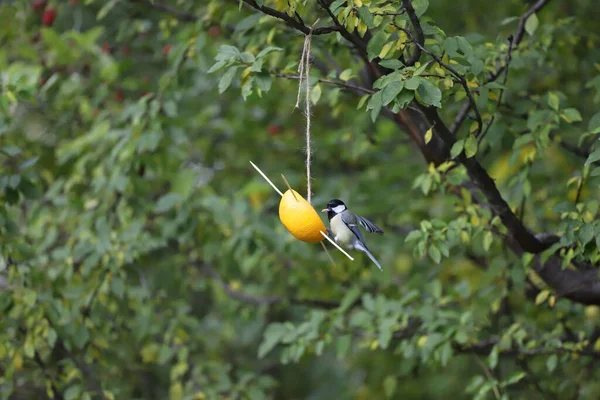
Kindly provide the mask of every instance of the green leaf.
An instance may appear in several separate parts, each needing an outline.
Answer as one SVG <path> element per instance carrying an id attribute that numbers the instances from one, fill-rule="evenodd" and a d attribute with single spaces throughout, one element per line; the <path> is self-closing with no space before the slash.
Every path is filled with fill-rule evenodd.
<path id="1" fill-rule="evenodd" d="M 271 323 L 267 328 L 264 333 L 263 340 L 259 347 L 258 352 L 258 357 L 262 358 L 270 352 L 280 341 L 287 332 L 284 325 L 280 323 Z"/>
<path id="2" fill-rule="evenodd" d="M 396 70 L 404 67 L 404 65 L 400 60 L 394 59 L 388 59 L 386 60 L 381 60 L 379 63 L 382 67 Z"/>
<path id="3" fill-rule="evenodd" d="M 322 92 L 321 88 L 322 87 L 318 84 L 311 88 L 311 101 L 313 105 L 316 105 L 321 97 Z"/>
<path id="4" fill-rule="evenodd" d="M 354 287 L 348 291 L 347 292 L 344 297 L 338 309 L 341 313 L 343 313 L 350 308 L 350 307 L 360 296 L 362 294 L 360 289 L 358 287 Z"/>
<path id="5" fill-rule="evenodd" d="M 21 153 L 21 149 L 19 147 L 12 145 L 8 145 L 10 146 L 7 146 L 0 148 L 0 152 L 4 153 L 9 156 L 15 156 Z"/>
<path id="6" fill-rule="evenodd" d="M 596 176 L 600 176 L 600 167 L 596 167 L 591 171 L 590 176 L 594 177 Z"/>
<path id="7" fill-rule="evenodd" d="M 373 17 L 371 13 L 369 11 L 368 7 L 363 5 L 357 9 L 359 18 L 366 24 L 369 29 L 370 29 L 374 28 Z"/>
<path id="8" fill-rule="evenodd" d="M 583 121 L 580 113 L 577 109 L 573 108 L 567 108 L 562 111 L 561 116 L 567 123 L 571 123 Z"/>
<path id="9" fill-rule="evenodd" d="M 498 363 L 498 350 L 497 346 L 494 346 L 491 351 L 488 357 L 488 364 L 491 369 L 497 368 L 496 367 Z"/>
<path id="10" fill-rule="evenodd" d="M 357 110 L 361 109 L 369 98 L 370 98 L 370 95 L 365 95 L 361 97 L 357 106 Z"/>
<path id="11" fill-rule="evenodd" d="M 551 294 L 549 290 L 541 290 L 536 297 L 535 302 L 536 305 L 539 305 L 545 302 L 549 296 Z"/>
<path id="12" fill-rule="evenodd" d="M 473 157 L 477 152 L 478 147 L 477 138 L 473 135 L 469 135 L 466 140 L 465 143 L 464 148 L 466 157 L 469 158 Z"/>
<path id="13" fill-rule="evenodd" d="M 529 35 L 533 35 L 538 27 L 539 23 L 538 16 L 534 13 L 530 15 L 525 24 L 525 30 Z"/>
<path id="14" fill-rule="evenodd" d="M 154 211 L 158 213 L 162 213 L 167 211 L 171 209 L 181 201 L 180 195 L 176 193 L 169 193 L 164 195 L 158 200 Z"/>
<path id="15" fill-rule="evenodd" d="M 419 87 L 417 88 L 417 92 L 422 102 L 427 105 L 432 105 L 436 107 L 441 108 L 441 104 L 442 94 L 441 90 L 432 82 L 428 79 L 421 78 Z"/>
<path id="16" fill-rule="evenodd" d="M 367 46 L 367 50 L 369 61 L 370 61 L 377 57 L 386 43 L 389 35 L 383 31 L 379 31 L 370 39 Z"/>
<path id="17" fill-rule="evenodd" d="M 598 133 L 600 133 L 600 111 L 592 116 L 588 124 L 588 132 L 593 134 Z"/>
<path id="18" fill-rule="evenodd" d="M 343 71 L 342 72 L 339 77 L 340 80 L 344 81 L 348 81 L 351 77 L 352 73 L 352 69 L 347 69 Z"/>
<path id="19" fill-rule="evenodd" d="M 64 399 L 67 400 L 73 400 L 78 399 L 81 393 L 81 387 L 78 383 L 74 385 L 69 387 L 64 393 Z"/>
<path id="20" fill-rule="evenodd" d="M 432 244 L 428 249 L 428 253 L 431 259 L 437 264 L 439 264 L 441 260 L 441 253 L 437 246 L 436 246 Z"/>
<path id="21" fill-rule="evenodd" d="M 95 18 L 99 21 L 106 17 L 108 13 L 109 13 L 119 0 L 108 0 L 102 7 L 98 12 Z"/>
<path id="22" fill-rule="evenodd" d="M 383 106 L 386 106 L 394 100 L 400 93 L 403 90 L 404 84 L 402 81 L 398 80 L 399 81 L 394 81 L 385 86 L 383 90 L 382 97 L 382 102 Z"/>
<path id="23" fill-rule="evenodd" d="M 345 356 L 349 349 L 351 344 L 351 335 L 347 334 L 345 335 L 339 336 L 336 340 L 336 353 L 338 358 L 342 358 Z"/>
<path id="24" fill-rule="evenodd" d="M 549 356 L 546 362 L 546 366 L 548 371 L 551 372 L 553 372 L 556 368 L 558 361 L 558 356 L 555 354 L 553 354 Z"/>
<path id="25" fill-rule="evenodd" d="M 412 0 L 412 5 L 415 11 L 415 14 L 419 17 L 420 17 L 425 13 L 429 6 L 429 0 Z"/>
<path id="26" fill-rule="evenodd" d="M 559 97 L 556 93 L 552 92 L 548 93 L 548 105 L 553 109 L 557 111 L 559 111 L 558 110 L 560 106 L 560 101 Z"/>
<path id="27" fill-rule="evenodd" d="M 443 47 L 450 57 L 455 57 L 458 51 L 458 43 L 455 37 L 448 37 L 444 40 L 443 45 Z"/>
<path id="28" fill-rule="evenodd" d="M 460 140 L 456 141 L 453 145 L 450 152 L 451 154 L 451 158 L 455 158 L 459 156 L 463 151 L 465 142 L 463 138 Z"/>
<path id="29" fill-rule="evenodd" d="M 416 77 L 412 77 L 406 81 L 404 87 L 409 90 L 415 90 L 419 87 L 421 79 L 420 79 Z"/>
<path id="30" fill-rule="evenodd" d="M 238 68 L 237 66 L 231 66 L 227 71 L 221 78 L 218 85 L 218 89 L 220 94 L 224 92 L 230 85 L 235 75 Z"/>
<path id="31" fill-rule="evenodd" d="M 595 235 L 594 232 L 594 227 L 592 224 L 588 223 L 589 224 L 585 224 L 580 228 L 579 233 L 579 235 L 578 235 L 581 242 L 584 246 L 588 243 L 593 240 Z"/>
<path id="32" fill-rule="evenodd" d="M 382 91 L 379 91 L 373 95 L 370 100 L 368 104 L 367 109 L 371 109 L 371 118 L 374 123 L 376 119 L 380 112 L 382 108 L 383 102 Z"/>
<path id="33" fill-rule="evenodd" d="M 526 376 L 526 373 L 521 371 L 513 374 L 503 383 L 503 386 L 506 386 L 518 383 L 520 381 Z"/>
<path id="34" fill-rule="evenodd" d="M 407 236 L 405 240 L 405 242 L 408 242 L 413 241 L 418 239 L 422 236 L 422 232 L 419 230 L 413 230 L 415 231 L 411 231 Z"/>
<path id="35" fill-rule="evenodd" d="M 215 58 L 216 61 L 232 62 L 240 57 L 241 53 L 236 47 L 229 45 L 221 45 Z"/>
<path id="36" fill-rule="evenodd" d="M 206 72 L 208 73 L 212 73 L 220 69 L 227 64 L 226 63 L 225 61 L 218 61 Z"/>
<path id="37" fill-rule="evenodd" d="M 23 170 L 28 168 L 36 164 L 39 159 L 39 157 L 34 157 L 25 161 L 18 166 L 19 170 Z"/>
<path id="38" fill-rule="evenodd" d="M 485 251 L 489 251 L 491 245 L 493 240 L 493 235 L 491 231 L 487 231 L 484 236 L 483 242 L 483 246 Z"/>
<path id="39" fill-rule="evenodd" d="M 280 51 L 284 50 L 282 48 L 274 46 L 269 46 L 259 52 L 256 57 L 257 59 L 260 58 L 261 58 L 272 52 Z"/>
<path id="40" fill-rule="evenodd" d="M 586 165 L 586 166 L 600 160 L 600 148 L 597 149 L 589 155 L 584 165 Z"/>
<path id="41" fill-rule="evenodd" d="M 424 140 L 427 145 L 431 140 L 433 135 L 433 126 L 431 126 L 427 131 L 424 137 Z"/>
<path id="42" fill-rule="evenodd" d="M 390 375 L 385 378 L 383 384 L 385 396 L 388 398 L 390 398 L 393 396 L 397 386 L 397 378 L 394 376 Z"/>

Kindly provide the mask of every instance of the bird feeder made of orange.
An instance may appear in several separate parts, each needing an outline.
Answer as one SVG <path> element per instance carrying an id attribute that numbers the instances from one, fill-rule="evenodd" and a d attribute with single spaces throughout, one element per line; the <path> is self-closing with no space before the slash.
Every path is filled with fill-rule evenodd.
<path id="1" fill-rule="evenodd" d="M 291 189 L 286 191 L 282 196 L 279 207 L 279 214 L 281 222 L 292 235 L 299 240 L 306 242 L 317 243 L 324 239 L 322 232 L 326 232 L 326 228 L 316 210 L 295 190 Z"/>

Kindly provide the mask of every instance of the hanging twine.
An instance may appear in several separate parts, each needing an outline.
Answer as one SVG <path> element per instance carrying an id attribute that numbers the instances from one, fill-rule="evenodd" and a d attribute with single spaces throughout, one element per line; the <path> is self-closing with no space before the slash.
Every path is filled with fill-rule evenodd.
<path id="1" fill-rule="evenodd" d="M 295 108 L 299 108 L 301 99 L 302 82 L 305 81 L 305 104 L 306 126 L 306 162 L 307 184 L 307 200 L 310 205 L 311 201 L 311 133 L 310 129 L 311 123 L 310 119 L 311 115 L 310 106 L 310 84 L 309 80 L 310 66 L 310 57 L 312 34 L 314 28 L 318 22 L 318 18 L 317 20 L 310 29 L 309 33 L 305 37 L 304 45 L 302 54 L 298 69 L 299 79 L 299 84 Z"/>

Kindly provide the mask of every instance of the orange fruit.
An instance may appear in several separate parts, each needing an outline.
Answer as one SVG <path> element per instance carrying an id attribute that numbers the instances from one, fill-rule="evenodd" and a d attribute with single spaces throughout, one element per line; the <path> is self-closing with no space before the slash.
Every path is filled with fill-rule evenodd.
<path id="1" fill-rule="evenodd" d="M 315 209 L 297 192 L 293 190 L 289 190 L 284 193 L 281 199 L 279 207 L 279 214 L 281 222 L 294 237 L 302 241 L 315 243 L 323 240 L 324 238 L 320 232 L 326 233 L 326 228 L 319 215 Z"/>

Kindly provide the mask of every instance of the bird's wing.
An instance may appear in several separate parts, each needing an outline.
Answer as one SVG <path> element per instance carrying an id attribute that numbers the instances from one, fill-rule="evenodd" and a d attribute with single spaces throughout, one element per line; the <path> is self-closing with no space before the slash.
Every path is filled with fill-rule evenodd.
<path id="1" fill-rule="evenodd" d="M 360 225 L 362 225 L 368 232 L 373 233 L 384 234 L 383 230 L 373 223 L 367 219 L 360 216 L 356 215 L 358 221 Z"/>
<path id="2" fill-rule="evenodd" d="M 340 214 L 341 218 L 344 223 L 354 234 L 362 243 L 364 243 L 364 239 L 357 224 L 357 219 L 355 215 L 347 211 L 345 211 Z"/>

